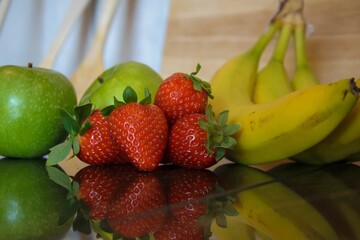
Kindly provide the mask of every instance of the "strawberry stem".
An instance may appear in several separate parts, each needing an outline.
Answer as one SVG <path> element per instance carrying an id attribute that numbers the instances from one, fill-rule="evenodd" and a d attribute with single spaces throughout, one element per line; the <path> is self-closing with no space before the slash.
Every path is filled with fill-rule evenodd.
<path id="1" fill-rule="evenodd" d="M 206 90 L 205 91 L 209 98 L 213 99 L 214 97 L 211 92 L 211 87 L 210 83 L 202 80 L 198 77 L 196 76 L 200 70 L 201 69 L 201 65 L 198 63 L 196 67 L 196 71 L 189 74 L 184 73 L 185 77 L 186 77 L 193 82 L 194 88 L 195 90 L 200 92 L 204 90 Z"/>
<path id="2" fill-rule="evenodd" d="M 220 113 L 217 119 L 215 119 L 214 114 L 212 110 L 212 106 L 208 105 L 206 109 L 205 116 L 206 114 L 206 120 L 202 119 L 199 119 L 199 124 L 200 128 L 201 128 L 207 132 L 207 139 L 205 143 L 206 148 L 211 155 L 215 150 L 215 157 L 216 161 L 221 160 L 225 155 L 226 149 L 232 149 L 236 144 L 236 140 L 231 136 L 239 130 L 240 126 L 236 124 L 227 124 L 228 116 L 228 111 L 227 110 Z"/>

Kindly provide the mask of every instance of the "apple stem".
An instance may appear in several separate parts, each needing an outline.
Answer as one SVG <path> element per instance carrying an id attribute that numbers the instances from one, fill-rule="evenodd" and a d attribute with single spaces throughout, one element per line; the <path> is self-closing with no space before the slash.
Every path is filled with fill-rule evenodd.
<path id="1" fill-rule="evenodd" d="M 33 67 L 33 63 L 31 62 L 28 63 L 28 68 L 32 68 Z"/>
<path id="2" fill-rule="evenodd" d="M 102 77 L 98 77 L 97 79 L 100 84 L 104 83 L 104 79 Z"/>

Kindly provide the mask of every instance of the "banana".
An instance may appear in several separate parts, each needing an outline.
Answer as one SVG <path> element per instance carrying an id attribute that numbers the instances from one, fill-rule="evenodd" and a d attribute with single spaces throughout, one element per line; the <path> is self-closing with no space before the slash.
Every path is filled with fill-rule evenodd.
<path id="1" fill-rule="evenodd" d="M 339 125 L 339 126 L 332 131 L 327 137 L 317 144 L 306 150 L 296 155 L 291 157 L 292 160 L 309 164 L 324 164 L 341 160 L 347 159 L 351 160 L 351 157 L 355 154 L 360 152 L 360 101 L 358 101 L 355 106 L 352 110 Z M 359 160 L 360 158 L 354 158 L 354 160 Z"/>
<path id="2" fill-rule="evenodd" d="M 216 101 L 213 102 L 215 107 L 214 111 L 219 112 L 225 106 L 238 105 L 238 103 L 243 103 L 252 104 L 251 98 L 261 55 L 280 27 L 279 21 L 272 21 L 269 25 L 265 32 L 264 31 L 256 42 L 249 50 L 242 54 L 236 56 L 227 61 L 215 74 L 215 76 L 210 80 L 212 89 L 216 95 Z"/>
<path id="3" fill-rule="evenodd" d="M 289 43 L 292 34 L 293 28 L 293 24 L 292 22 L 293 14 L 287 14 L 281 21 L 281 30 L 273 54 L 271 58 L 265 67 L 259 72 L 254 89 L 253 95 L 253 99 L 254 103 L 264 103 L 285 95 L 293 91 L 290 82 L 288 73 L 284 65 L 284 59 Z"/>
<path id="4" fill-rule="evenodd" d="M 232 207 L 237 208 L 239 221 L 249 225 L 254 228 L 257 232 L 263 234 L 271 239 L 283 240 L 281 239 L 295 239 L 299 240 L 304 239 L 339 239 L 329 222 L 311 205 L 299 195 L 274 178 L 262 171 L 258 169 L 243 165 L 233 164 L 226 164 L 218 167 L 214 170 L 224 181 L 232 189 L 231 193 L 237 198 Z"/>
<path id="5" fill-rule="evenodd" d="M 237 143 L 234 149 L 227 152 L 227 159 L 244 164 L 260 164 L 272 162 L 288 158 L 302 152 L 324 139 L 346 116 L 351 110 L 357 101 L 359 90 L 354 80 L 344 79 L 329 84 L 319 85 L 299 91 L 296 91 L 270 102 L 262 104 L 243 103 L 239 101 L 239 97 L 232 97 L 230 90 L 223 87 L 218 89 L 216 83 L 213 88 L 213 93 L 215 97 L 212 103 L 214 112 L 218 112 L 222 109 L 228 109 L 230 113 L 228 122 L 240 124 L 240 129 L 235 136 Z M 228 78 L 222 72 L 221 68 L 217 75 L 213 78 L 212 84 L 222 80 L 224 83 L 239 80 L 238 85 L 241 90 L 244 86 L 240 79 Z M 218 99 L 228 99 L 226 104 L 222 101 Z M 356 82 L 360 85 L 360 79 Z"/>
<path id="6" fill-rule="evenodd" d="M 216 115 L 226 109 L 230 111 L 228 122 L 239 124 L 241 129 L 234 136 L 238 142 L 234 149 L 227 152 L 226 157 L 232 161 L 243 164 L 262 164 L 282 160 L 293 156 L 317 144 L 335 129 L 351 110 L 356 103 L 360 90 L 353 79 L 342 79 L 329 84 L 317 85 L 306 89 L 295 91 L 267 103 L 255 104 L 252 100 L 252 95 L 258 70 L 259 60 L 264 50 L 281 25 L 278 17 L 269 24 L 268 30 L 260 36 L 258 40 L 249 50 L 230 59 L 221 65 L 210 80 L 214 97 L 210 102 Z M 360 85 L 360 79 L 356 83 Z"/>
<path id="7" fill-rule="evenodd" d="M 296 155 L 291 157 L 291 159 L 308 164 L 323 164 L 337 161 L 352 157 L 355 153 L 360 153 L 360 101 L 358 101 L 352 110 L 332 133 L 319 143 L 304 151 Z M 303 89 L 320 84 L 312 70 L 310 69 L 306 55 L 305 26 L 303 17 L 300 13 L 296 15 L 295 39 L 295 53 L 297 66 L 294 78 L 292 84 L 295 90 Z M 360 158 L 355 158 L 355 160 L 359 160 Z"/>
<path id="8" fill-rule="evenodd" d="M 360 239 L 360 230 L 358 225 L 360 221 L 360 196 L 358 192 L 351 188 L 343 181 L 339 178 L 335 177 L 334 172 L 342 171 L 346 172 L 348 168 L 348 164 L 341 163 L 320 168 L 313 166 L 291 163 L 269 170 L 271 175 L 281 179 L 284 184 L 299 194 L 323 214 L 337 233 L 341 239 Z M 359 174 L 356 178 L 351 179 L 355 181 L 359 179 Z M 309 173 L 304 174 L 305 170 Z"/>

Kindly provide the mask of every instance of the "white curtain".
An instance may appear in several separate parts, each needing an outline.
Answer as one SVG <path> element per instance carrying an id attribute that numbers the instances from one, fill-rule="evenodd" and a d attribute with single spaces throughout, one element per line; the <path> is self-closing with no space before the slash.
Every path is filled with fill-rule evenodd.
<path id="1" fill-rule="evenodd" d="M 132 60 L 139 61 L 148 65 L 157 71 L 161 71 L 163 48 L 166 31 L 170 0 L 120 0 L 107 37 L 105 45 L 103 62 L 106 68 L 123 61 Z M 9 7 L 0 29 L 0 65 L 26 65 L 30 61 L 35 66 L 40 64 L 48 52 L 70 7 L 78 0 L 10 0 Z M 82 14 L 72 27 L 66 39 L 52 68 L 70 77 L 90 47 L 94 30 L 99 19 L 99 12 L 104 2 L 113 0 L 91 0 Z"/>

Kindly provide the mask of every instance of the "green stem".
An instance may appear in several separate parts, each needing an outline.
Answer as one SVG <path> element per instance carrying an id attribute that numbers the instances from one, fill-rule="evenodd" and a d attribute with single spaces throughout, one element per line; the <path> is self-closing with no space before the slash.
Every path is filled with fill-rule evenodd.
<path id="1" fill-rule="evenodd" d="M 264 50 L 273 37 L 280 27 L 280 23 L 278 21 L 274 21 L 269 24 L 267 31 L 263 33 L 254 45 L 250 50 L 250 52 L 256 53 L 257 55 L 261 55 Z"/>
<path id="2" fill-rule="evenodd" d="M 306 42 L 305 31 L 306 33 L 305 25 L 297 25 L 294 32 L 295 44 L 295 51 L 296 65 L 297 67 L 301 67 L 308 66 L 307 56 L 306 55 Z"/>
<path id="3" fill-rule="evenodd" d="M 283 62 L 284 59 L 286 54 L 289 43 L 290 40 L 292 35 L 293 29 L 293 24 L 291 23 L 284 23 L 281 29 L 280 33 L 279 38 L 276 44 L 272 58 L 272 60 Z"/>

